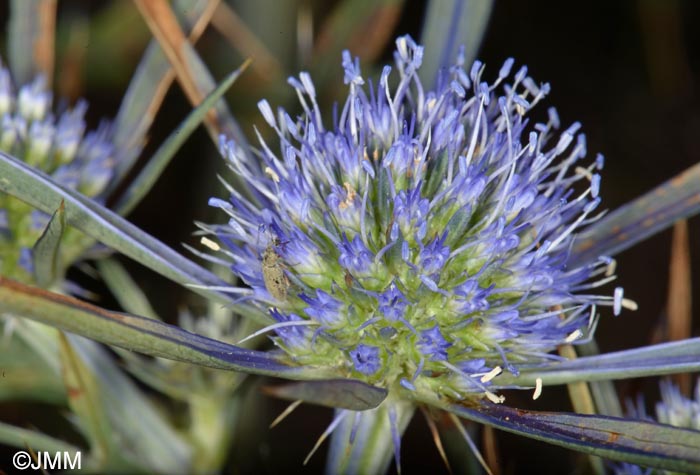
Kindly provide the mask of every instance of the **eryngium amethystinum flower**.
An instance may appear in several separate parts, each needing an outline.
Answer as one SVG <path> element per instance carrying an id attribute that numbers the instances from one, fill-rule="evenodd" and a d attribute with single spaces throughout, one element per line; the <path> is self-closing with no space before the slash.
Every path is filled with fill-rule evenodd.
<path id="1" fill-rule="evenodd" d="M 628 403 L 628 411 L 630 418 L 650 420 L 677 427 L 700 431 L 700 378 L 696 381 L 694 397 L 688 398 L 684 396 L 679 387 L 669 380 L 661 380 L 660 385 L 661 400 L 655 404 L 656 419 L 647 414 L 643 398 L 641 396 L 633 403 Z M 615 475 L 661 475 L 674 473 L 667 471 L 641 467 L 637 465 L 623 463 L 613 466 Z"/>
<path id="2" fill-rule="evenodd" d="M 113 146 L 110 140 L 112 130 L 105 122 L 95 131 L 86 133 L 85 115 L 87 103 L 81 100 L 71 109 L 65 108 L 56 114 L 52 114 L 52 93 L 47 88 L 45 77 L 39 76 L 28 84 L 22 86 L 15 92 L 9 71 L 0 65 L 0 150 L 10 154 L 45 172 L 62 185 L 80 192 L 99 201 L 103 193 L 113 176 Z M 48 222 L 49 216 L 8 195 L 0 194 L 0 259 L 3 274 L 25 281 L 31 281 L 32 269 L 31 249 Z M 64 255 L 75 257 L 84 238 L 76 232 L 68 230 L 64 238 Z"/>
<path id="3" fill-rule="evenodd" d="M 310 75 L 303 73 L 289 80 L 304 110 L 296 119 L 280 108 L 276 114 L 265 100 L 258 104 L 264 118 L 280 139 L 278 153 L 260 138 L 261 148 L 255 152 L 222 138 L 221 150 L 232 171 L 249 186 L 245 193 L 231 187 L 229 201 L 213 198 L 209 202 L 229 214 L 228 224 L 203 227 L 219 238 L 233 273 L 249 287 L 231 290 L 269 310 L 275 342 L 293 365 L 333 368 L 339 376 L 363 380 L 409 400 L 415 394 L 463 398 L 471 395 L 500 401 L 496 374 L 503 370 L 518 373 L 518 366 L 556 358 L 549 353 L 560 344 L 585 340 L 595 326 L 598 305 L 613 306 L 616 314 L 623 304 L 621 288 L 612 297 L 596 295 L 589 290 L 611 279 L 611 260 L 605 257 L 576 266 L 567 264 L 575 232 L 595 218 L 603 158 L 585 162 L 586 144 L 577 122 L 559 134 L 557 113 L 550 109 L 547 123 L 535 123 L 527 116 L 549 91 L 549 84 L 537 84 L 522 66 L 512 77 L 513 60 L 507 60 L 491 84 L 486 81 L 485 67 L 478 61 L 467 71 L 461 57 L 438 81 L 435 90 L 427 89 L 417 75 L 424 51 L 407 36 L 396 40 L 395 69 L 385 66 L 376 85 L 362 76 L 358 60 L 345 51 L 342 62 L 349 91 L 347 100 L 324 122 Z M 205 239 L 210 248 L 219 249 L 219 245 Z"/>

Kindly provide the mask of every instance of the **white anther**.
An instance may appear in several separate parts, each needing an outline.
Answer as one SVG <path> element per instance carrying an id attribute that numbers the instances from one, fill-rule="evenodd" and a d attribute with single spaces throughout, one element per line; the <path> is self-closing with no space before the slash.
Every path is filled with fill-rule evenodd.
<path id="1" fill-rule="evenodd" d="M 280 179 L 278 174 L 273 170 L 269 167 L 265 167 L 264 171 L 275 183 L 279 183 Z"/>
<path id="2" fill-rule="evenodd" d="M 583 167 L 579 166 L 578 165 L 575 169 L 575 173 L 579 175 L 583 176 L 589 180 L 590 182 L 593 178 L 593 174 L 587 169 Z"/>
<path id="3" fill-rule="evenodd" d="M 497 376 L 502 372 L 502 368 L 499 366 L 497 366 L 494 368 L 486 374 L 481 377 L 480 380 L 483 383 L 489 382 Z"/>
<path id="4" fill-rule="evenodd" d="M 629 310 L 634 311 L 638 310 L 638 304 L 634 301 L 630 299 L 624 298 L 623 297 L 621 304 L 622 307 Z"/>
<path id="5" fill-rule="evenodd" d="M 535 390 L 532 397 L 533 400 L 537 400 L 540 396 L 542 392 L 542 379 L 538 377 L 535 382 Z"/>
<path id="6" fill-rule="evenodd" d="M 564 341 L 567 343 L 570 343 L 577 340 L 578 339 L 583 335 L 582 331 L 580 329 L 576 329 L 576 330 L 567 336 Z"/>
<path id="7" fill-rule="evenodd" d="M 616 317 L 621 313 L 623 297 L 623 293 L 624 291 L 622 287 L 616 287 L 614 291 L 613 300 L 613 312 Z"/>
<path id="8" fill-rule="evenodd" d="M 485 391 L 485 394 L 488 399 L 492 402 L 496 404 L 500 404 L 504 402 L 505 401 L 505 397 L 501 395 L 497 395 L 489 391 Z"/>
<path id="9" fill-rule="evenodd" d="M 615 274 L 617 264 L 616 260 L 612 259 L 608 264 L 606 268 L 605 275 L 607 277 L 611 276 Z"/>
<path id="10" fill-rule="evenodd" d="M 218 251 L 221 249 L 218 243 L 206 237 L 202 237 L 200 241 L 202 243 L 201 244 L 214 251 Z"/>

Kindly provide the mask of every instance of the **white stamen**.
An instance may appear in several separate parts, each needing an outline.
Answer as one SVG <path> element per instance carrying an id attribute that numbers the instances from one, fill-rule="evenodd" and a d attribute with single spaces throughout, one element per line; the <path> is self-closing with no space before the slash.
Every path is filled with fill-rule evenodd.
<path id="1" fill-rule="evenodd" d="M 280 180 L 279 175 L 273 170 L 269 167 L 265 167 L 264 172 L 277 184 Z"/>
<path id="2" fill-rule="evenodd" d="M 575 173 L 579 175 L 583 176 L 590 181 L 593 179 L 593 175 L 590 171 L 585 168 L 579 166 L 575 168 Z"/>
<path id="3" fill-rule="evenodd" d="M 243 288 L 231 286 L 216 286 L 197 284 L 184 284 L 184 286 L 189 288 L 196 289 L 202 289 L 221 292 L 226 293 L 246 295 L 251 295 L 255 292 L 248 288 Z"/>
<path id="4" fill-rule="evenodd" d="M 581 330 L 580 329 L 576 329 L 576 330 L 567 336 L 564 341 L 567 343 L 570 343 L 580 338 L 583 334 Z"/>
<path id="5" fill-rule="evenodd" d="M 589 332 L 592 326 L 595 321 L 596 311 L 597 309 L 595 304 L 594 304 L 592 305 L 591 306 L 591 312 L 589 317 L 588 326 Z"/>
<path id="6" fill-rule="evenodd" d="M 612 259 L 608 264 L 605 271 L 605 275 L 606 277 L 614 275 L 616 268 L 617 264 L 616 260 Z"/>
<path id="7" fill-rule="evenodd" d="M 319 323 L 315 321 L 311 320 L 305 320 L 301 321 L 290 321 L 277 323 L 266 327 L 260 330 L 237 342 L 238 345 L 255 337 L 273 330 L 280 328 L 298 326 L 312 326 L 319 325 Z"/>
<path id="8" fill-rule="evenodd" d="M 505 397 L 501 395 L 497 395 L 489 391 L 485 391 L 485 394 L 488 399 L 492 402 L 496 404 L 500 404 L 504 402 L 505 401 Z"/>
<path id="9" fill-rule="evenodd" d="M 624 308 L 629 310 L 634 311 L 638 310 L 638 304 L 634 301 L 630 299 L 624 298 L 623 298 L 621 302 L 621 306 Z"/>
<path id="10" fill-rule="evenodd" d="M 486 374 L 481 377 L 480 380 L 483 384 L 490 381 L 497 376 L 502 372 L 502 368 L 499 366 L 497 366 L 494 368 Z"/>
<path id="11" fill-rule="evenodd" d="M 542 379 L 538 377 L 535 382 L 535 390 L 532 397 L 533 400 L 537 400 L 540 396 L 542 392 Z"/>
<path id="12" fill-rule="evenodd" d="M 214 251 L 218 251 L 221 249 L 219 245 L 214 241 L 206 237 L 202 237 L 200 240 L 200 243 L 210 249 Z"/>

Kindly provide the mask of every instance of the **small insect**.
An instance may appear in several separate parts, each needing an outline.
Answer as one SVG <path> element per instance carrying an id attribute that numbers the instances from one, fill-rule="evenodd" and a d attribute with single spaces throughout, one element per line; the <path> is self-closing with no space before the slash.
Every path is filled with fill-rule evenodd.
<path id="1" fill-rule="evenodd" d="M 286 301 L 290 284 L 289 280 L 285 273 L 285 267 L 280 256 L 275 249 L 275 243 L 270 243 L 263 252 L 262 257 L 262 270 L 264 283 L 266 288 L 272 297 L 281 302 Z"/>
<path id="2" fill-rule="evenodd" d="M 354 279 L 350 272 L 346 270 L 344 278 L 346 286 L 348 289 L 352 288 L 353 283 Z"/>

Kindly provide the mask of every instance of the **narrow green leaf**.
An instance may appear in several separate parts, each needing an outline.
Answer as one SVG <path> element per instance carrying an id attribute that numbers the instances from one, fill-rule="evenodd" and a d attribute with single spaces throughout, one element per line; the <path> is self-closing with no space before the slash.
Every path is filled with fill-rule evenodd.
<path id="1" fill-rule="evenodd" d="M 10 69 L 17 84 L 25 84 L 33 80 L 36 75 L 43 74 L 50 84 L 52 76 L 54 57 L 54 44 L 56 0 L 12 0 L 10 6 L 10 18 L 8 32 L 8 53 Z"/>
<path id="2" fill-rule="evenodd" d="M 90 443 L 91 449 L 100 454 L 110 454 L 113 450 L 110 434 L 112 430 L 108 418 L 101 407 L 98 382 L 85 365 L 66 338 L 64 334 L 59 333 L 59 355 L 62 366 L 62 372 L 64 383 L 68 391 L 68 401 L 72 412 L 78 417 L 79 426 Z"/>
<path id="3" fill-rule="evenodd" d="M 619 397 L 616 390 L 614 382 L 609 380 L 602 380 L 588 383 L 596 405 L 596 413 L 609 416 L 622 417 L 623 413 Z M 576 348 L 578 354 L 584 357 L 589 356 L 596 356 L 601 355 L 595 340 L 591 340 L 590 342 L 579 345 Z"/>
<path id="4" fill-rule="evenodd" d="M 700 432 L 650 422 L 603 416 L 531 411 L 512 408 L 507 406 L 487 403 L 474 403 L 469 406 L 448 403 L 440 400 L 427 401 L 423 401 L 453 413 L 458 416 L 495 427 L 506 431 L 585 453 L 592 454 L 612 460 L 686 473 L 700 473 Z"/>
<path id="5" fill-rule="evenodd" d="M 342 408 L 357 411 L 362 411 L 375 408 L 385 399 L 388 393 L 385 389 L 375 387 L 359 381 L 340 379 L 321 381 L 309 381 L 266 387 L 265 392 L 278 398 L 290 400 L 301 400 L 305 402 L 335 408 Z"/>
<path id="6" fill-rule="evenodd" d="M 487 25 L 493 5 L 493 0 L 429 0 L 421 37 L 421 42 L 425 47 L 423 61 L 419 74 L 424 84 L 433 85 L 441 68 L 447 68 L 454 63 L 461 45 L 464 45 L 465 63 L 468 67 L 474 61 Z"/>
<path id="7" fill-rule="evenodd" d="M 37 451 L 45 451 L 53 453 L 58 452 L 70 452 L 72 457 L 77 452 L 81 451 L 80 448 L 63 441 L 35 431 L 21 428 L 0 421 L 0 444 L 13 446 L 25 450 L 28 448 Z M 83 464 L 83 469 L 88 468 Z"/>
<path id="8" fill-rule="evenodd" d="M 117 312 L 112 312 L 76 299 L 22 284 L 0 276 L 0 311 L 5 311 L 107 344 L 153 356 L 186 362 L 206 367 L 284 377 L 290 379 L 315 380 L 332 378 L 331 370 L 322 368 L 289 366 L 273 355 L 265 352 L 249 350 L 188 332 L 178 327 L 143 317 Z"/>
<path id="9" fill-rule="evenodd" d="M 203 100 L 205 96 L 215 88 L 216 83 L 205 64 L 187 38 L 179 24 L 170 4 L 165 0 L 133 0 L 154 36 L 158 40 L 174 71 L 181 87 L 190 102 L 196 106 Z M 210 113 L 211 119 L 205 122 L 208 131 L 214 143 L 218 145 L 220 133 L 236 140 L 240 144 L 247 144 L 245 137 L 224 101 L 219 101 L 212 109 Z"/>
<path id="10" fill-rule="evenodd" d="M 117 179 L 112 182 L 109 191 L 116 189 L 133 165 L 139 154 L 148 132 L 163 99 L 174 78 L 171 67 L 157 41 L 152 40 L 144 53 L 120 106 L 115 122 L 114 144 L 118 154 L 115 158 Z M 173 3 L 173 9 L 185 31 L 190 31 L 205 11 L 209 2 L 202 0 L 178 0 Z"/>
<path id="11" fill-rule="evenodd" d="M 185 43 L 183 47 L 184 51 L 184 59 L 187 66 L 192 73 L 193 77 L 202 96 L 208 94 L 216 88 L 216 82 L 204 62 L 199 56 L 197 52 L 191 44 Z M 236 120 L 234 118 L 227 104 L 222 99 L 214 104 L 212 108 L 216 113 L 218 121 L 219 128 L 218 132 L 234 140 L 246 150 L 248 149 L 247 140 Z M 215 146 L 218 146 L 218 134 L 214 139 Z"/>
<path id="12" fill-rule="evenodd" d="M 74 191 L 64 187 L 47 176 L 12 157 L 0 152 L 0 190 L 14 196 L 47 213 L 52 212 L 61 201 L 65 200 L 65 216 L 66 222 L 106 245 L 130 257 L 143 265 L 184 286 L 197 285 L 199 287 L 189 287 L 195 292 L 236 309 L 241 314 L 267 323 L 268 317 L 258 309 L 248 304 L 236 302 L 234 298 L 218 290 L 212 290 L 206 286 L 227 287 L 226 283 L 207 271 L 174 251 L 116 214 Z"/>
<path id="13" fill-rule="evenodd" d="M 66 392 L 61 380 L 54 368 L 47 366 L 41 356 L 36 353 L 33 348 L 17 335 L 17 327 L 10 330 L 0 325 L 0 331 L 4 336 L 0 341 L 0 401 L 36 401 L 51 404 L 65 405 L 66 397 Z M 12 335 L 7 334 L 12 330 Z"/>
<path id="14" fill-rule="evenodd" d="M 506 387 L 510 385 L 527 386 L 534 386 L 536 378 L 541 378 L 543 385 L 567 384 L 571 382 L 623 379 L 671 374 L 685 372 L 700 371 L 700 337 L 681 341 L 660 344 L 594 356 L 589 356 L 562 362 L 554 362 L 531 367 L 520 367 L 520 373 L 517 377 L 509 373 L 504 373 L 495 380 L 501 386 Z"/>
<path id="15" fill-rule="evenodd" d="M 700 162 L 670 180 L 612 212 L 577 236 L 569 265 L 574 266 L 594 259 L 601 255 L 614 255 L 655 234 L 671 226 L 675 221 L 692 216 L 700 212 Z"/>
<path id="16" fill-rule="evenodd" d="M 55 212 L 54 212 L 42 234 L 33 247 L 32 254 L 35 280 L 40 287 L 47 287 L 56 279 L 60 272 L 59 265 L 59 250 L 62 237 L 65 230 L 65 208 L 64 203 L 63 200 Z"/>
<path id="17" fill-rule="evenodd" d="M 161 320 L 151 305 L 142 289 L 132 278 L 123 266 L 114 258 L 99 259 L 96 264 L 99 272 L 103 280 L 122 308 L 130 313 L 141 315 L 151 319 Z"/>
<path id="18" fill-rule="evenodd" d="M 201 123 L 209 110 L 223 95 L 232 85 L 250 63 L 249 59 L 238 69 L 229 74 L 205 99 L 198 107 L 194 109 L 180 125 L 169 136 L 126 190 L 114 207 L 115 211 L 122 215 L 128 214 L 150 190 L 176 153 L 179 149 Z"/>

